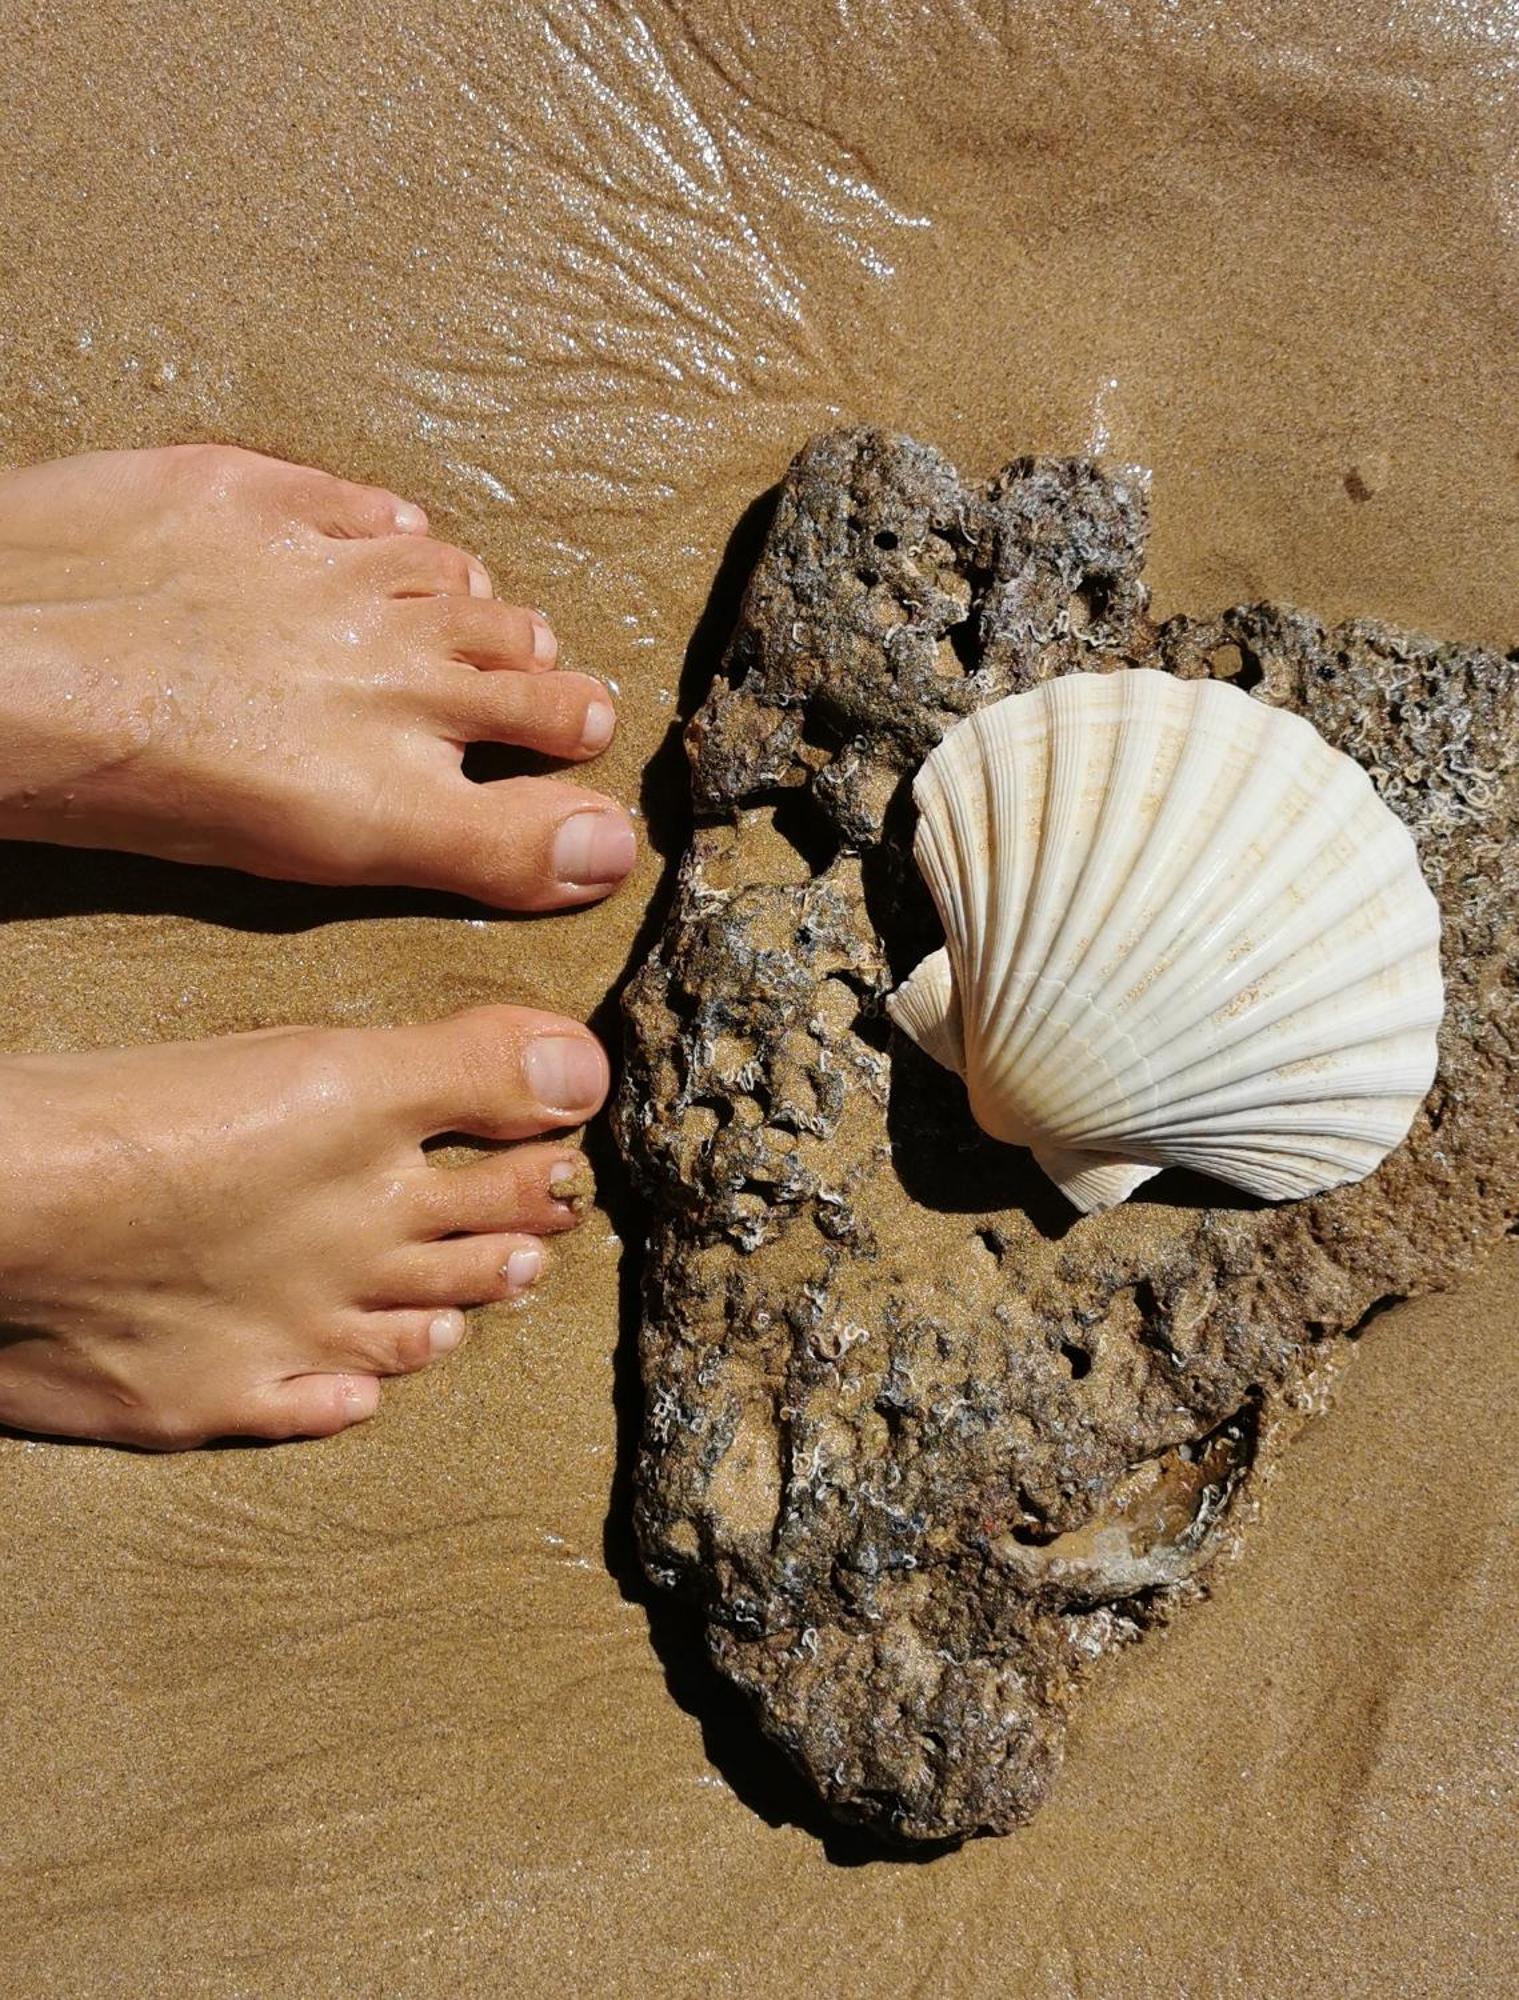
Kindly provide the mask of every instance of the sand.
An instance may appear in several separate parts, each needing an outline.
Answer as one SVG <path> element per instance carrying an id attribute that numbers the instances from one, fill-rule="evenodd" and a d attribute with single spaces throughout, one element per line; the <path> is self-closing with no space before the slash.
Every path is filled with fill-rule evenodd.
<path id="1" fill-rule="evenodd" d="M 0 93 L 0 460 L 213 434 L 394 484 L 557 622 L 567 661 L 617 678 L 626 720 L 604 778 L 673 838 L 678 767 L 656 752 L 721 636 L 726 593 L 707 599 L 730 535 L 806 434 L 838 420 L 907 427 L 981 473 L 1018 451 L 1094 449 L 1153 469 L 1158 609 L 1268 596 L 1510 646 L 1518 537 L 1512 80 L 1519 33 L 1506 11 L 1443 5 L 895 5 L 429 7 L 133 8 L 18 9 Z M 1236 1995 L 1503 1991 L 1514 1951 L 1515 1251 L 1461 1293 L 1386 1315 L 1367 1333 L 1331 1414 L 1296 1447 L 1244 1558 L 1173 1634 L 1116 1664 L 1082 1712 L 1055 1800 L 1026 1832 L 923 1864 L 866 1863 L 807 1824 L 801 1798 L 675 1658 L 673 1688 L 630 1585 L 616 1407 L 630 1398 L 615 1229 L 638 1231 L 599 1142 L 607 1199 L 531 1306 L 492 1314 L 456 1364 L 393 1388 L 376 1423 L 328 1444 L 164 1459 L 14 1441 L 0 1443 L 4 1990 L 23 1994 L 613 1994 Z M 0 849 L 0 1007 L 11 1046 L 80 1047 L 293 1020 L 396 1021 L 495 996 L 597 1015 L 640 938 L 660 856 L 601 911 L 525 924 L 401 894 L 355 900 L 106 858 Z"/>

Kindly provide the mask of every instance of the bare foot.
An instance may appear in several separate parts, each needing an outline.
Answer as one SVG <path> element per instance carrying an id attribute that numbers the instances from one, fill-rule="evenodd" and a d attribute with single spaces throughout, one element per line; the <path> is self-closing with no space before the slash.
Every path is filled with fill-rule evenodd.
<path id="1" fill-rule="evenodd" d="M 566 759 L 591 758 L 608 744 L 616 721 L 609 693 L 596 679 L 553 669 L 557 642 L 537 613 L 497 602 L 478 560 L 430 538 L 422 511 L 392 494 L 232 448 L 194 446 L 82 456 L 0 476 L 0 837 L 108 847 L 323 884 L 401 884 L 460 892 L 502 907 L 542 911 L 604 896 L 632 868 L 635 838 L 628 818 L 609 798 L 551 778 L 520 778 L 475 785 L 462 775 L 463 747 L 474 740 L 518 745 Z"/>
<path id="2" fill-rule="evenodd" d="M 586 1180 L 582 1156 L 565 1140 L 517 1147 L 454 1169 L 429 1164 L 422 1141 L 446 1131 L 514 1141 L 579 1122 L 600 1106 L 607 1084 L 606 1058 L 588 1031 L 553 1015 L 499 1006 L 413 1029 L 284 1030 L 121 1051 L 0 1060 L 0 1421 L 29 1430 L 171 1449 L 222 1436 L 325 1436 L 374 1413 L 383 1376 L 421 1369 L 465 1337 L 464 1305 L 509 1297 L 531 1286 L 545 1262 L 540 1237 L 574 1226 Z"/>

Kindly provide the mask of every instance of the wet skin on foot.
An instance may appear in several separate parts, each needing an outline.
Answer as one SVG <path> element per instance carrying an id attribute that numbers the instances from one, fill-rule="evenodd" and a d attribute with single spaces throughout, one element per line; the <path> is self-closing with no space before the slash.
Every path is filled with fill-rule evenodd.
<path id="1" fill-rule="evenodd" d="M 274 1439 L 331 1434 L 374 1413 L 383 1377 L 415 1371 L 457 1348 L 467 1333 L 463 1307 L 522 1295 L 546 1270 L 546 1239 L 576 1226 L 584 1211 L 588 1169 L 574 1144 L 549 1136 L 593 1115 L 606 1095 L 607 1059 L 589 1031 L 550 1013 L 490 1006 L 422 1027 L 354 1030 L 289 1029 L 121 1051 L 0 1059 L 0 1110 L 8 1137 L 0 1172 L 0 1422 L 24 1429 L 172 1450 L 226 1435 Z M 457 1168 L 432 1164 L 423 1143 L 445 1132 L 518 1143 Z"/>
<path id="2" fill-rule="evenodd" d="M 0 476 L 0 837 L 114 848 L 321 884 L 400 884 L 453 891 L 505 908 L 546 911 L 595 901 L 629 873 L 636 851 L 629 818 L 612 799 L 560 779 L 466 780 L 464 746 L 490 740 L 582 762 L 607 747 L 616 712 L 601 682 L 558 669 L 555 637 L 540 613 L 499 602 L 479 560 L 430 536 L 423 510 L 397 495 L 227 447 L 179 447 L 85 456 Z M 556 1016 L 492 1007 L 423 1028 L 355 1031 L 284 1029 L 214 1041 L 70 1056 L 0 1058 L 0 1421 L 30 1430 L 170 1449 L 222 1436 L 325 1436 L 373 1413 L 384 1376 L 423 1368 L 465 1338 L 464 1306 L 521 1294 L 545 1271 L 545 1239 L 579 1222 L 590 1184 L 579 1152 L 548 1137 L 596 1111 L 606 1093 L 606 1057 L 588 1031 Z M 456 1170 L 430 1164 L 422 1143 L 447 1131 L 524 1143 Z"/>
<path id="3" fill-rule="evenodd" d="M 231 447 L 193 446 L 93 454 L 0 476 L 0 837 L 122 849 L 324 885 L 393 884 L 454 891 L 502 908 L 541 911 L 587 903 L 605 895 L 632 870 L 636 842 L 629 816 L 610 798 L 556 777 L 467 780 L 462 755 L 470 742 L 506 743 L 577 763 L 602 752 L 615 730 L 615 705 L 601 681 L 557 668 L 557 640 L 540 613 L 498 601 L 479 560 L 430 536 L 424 511 L 396 495 Z"/>

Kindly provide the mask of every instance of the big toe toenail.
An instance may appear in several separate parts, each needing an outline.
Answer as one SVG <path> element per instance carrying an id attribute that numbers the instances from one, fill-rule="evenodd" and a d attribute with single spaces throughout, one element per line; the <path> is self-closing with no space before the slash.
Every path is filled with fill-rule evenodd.
<path id="1" fill-rule="evenodd" d="M 601 810 L 575 813 L 558 828 L 553 847 L 553 866 L 558 880 L 567 885 L 580 886 L 616 883 L 632 870 L 637 845 L 631 826 L 620 813 Z"/>
<path id="2" fill-rule="evenodd" d="M 596 1044 L 583 1037 L 547 1035 L 536 1038 L 529 1046 L 525 1060 L 526 1077 L 533 1095 L 546 1110 L 571 1114 L 588 1112 L 599 1104 L 605 1085 L 604 1061 Z"/>
<path id="3" fill-rule="evenodd" d="M 594 700 L 588 704 L 582 726 L 581 747 L 587 752 L 594 754 L 604 749 L 610 741 L 614 731 L 616 720 L 615 710 L 610 702 Z"/>

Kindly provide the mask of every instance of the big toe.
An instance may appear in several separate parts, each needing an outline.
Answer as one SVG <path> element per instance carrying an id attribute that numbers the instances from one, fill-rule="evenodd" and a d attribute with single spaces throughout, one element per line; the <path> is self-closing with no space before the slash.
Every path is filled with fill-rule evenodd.
<path id="1" fill-rule="evenodd" d="M 440 787 L 439 793 L 409 812 L 398 803 L 396 852 L 383 858 L 384 879 L 463 894 L 496 907 L 524 912 L 540 912 L 586 904 L 604 898 L 631 873 L 636 859 L 637 839 L 630 816 L 612 798 L 554 778 L 512 778 L 474 784 L 457 771 Z"/>
<path id="2" fill-rule="evenodd" d="M 515 1140 L 582 1123 L 602 1106 L 609 1086 L 609 1064 L 597 1038 L 577 1022 L 542 1010 L 489 1005 L 420 1027 L 393 1030 L 385 1061 L 386 1078 L 401 1091 L 400 1115 L 412 1126 L 417 1140 L 452 1132 L 496 1140 Z M 442 1178 L 428 1171 L 429 1189 Z"/>

